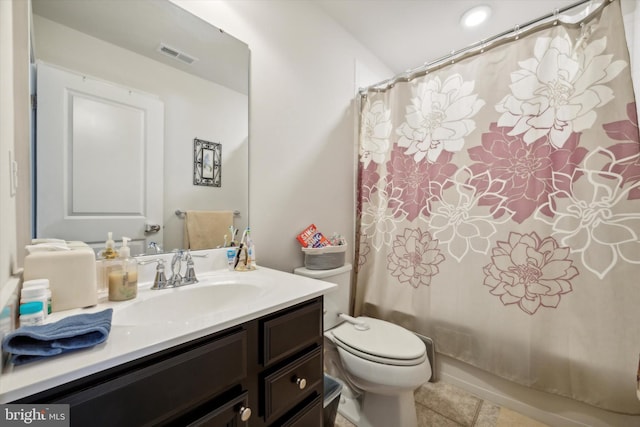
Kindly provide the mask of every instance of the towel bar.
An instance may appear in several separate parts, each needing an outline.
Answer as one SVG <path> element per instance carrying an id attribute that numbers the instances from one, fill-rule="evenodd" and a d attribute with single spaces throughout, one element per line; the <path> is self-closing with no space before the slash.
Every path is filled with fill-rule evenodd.
<path id="1" fill-rule="evenodd" d="M 186 211 L 183 211 L 178 209 L 175 211 L 175 215 L 181 218 L 184 218 Z M 240 216 L 240 211 L 238 210 L 234 210 L 233 212 L 234 216 Z"/>

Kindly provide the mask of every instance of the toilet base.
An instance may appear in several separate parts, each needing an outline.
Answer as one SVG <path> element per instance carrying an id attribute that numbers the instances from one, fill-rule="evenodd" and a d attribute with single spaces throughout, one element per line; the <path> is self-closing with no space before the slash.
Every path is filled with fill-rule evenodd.
<path id="1" fill-rule="evenodd" d="M 366 392 L 358 398 L 354 397 L 348 392 L 340 397 L 340 401 L 338 412 L 349 421 L 359 427 L 381 427 L 385 426 L 404 427 L 418 427 L 417 416 L 413 391 L 408 391 L 394 396 L 375 394 L 370 392 Z"/>
<path id="2" fill-rule="evenodd" d="M 344 394 L 340 396 L 340 400 L 338 409 L 338 413 L 350 422 L 357 426 L 360 426 L 361 419 L 360 412 L 360 399 L 353 397 L 345 396 Z"/>

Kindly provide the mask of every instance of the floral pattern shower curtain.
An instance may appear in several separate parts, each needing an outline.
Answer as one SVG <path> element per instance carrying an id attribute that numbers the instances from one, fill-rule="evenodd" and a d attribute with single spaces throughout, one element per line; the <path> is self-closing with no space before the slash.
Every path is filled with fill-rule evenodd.
<path id="1" fill-rule="evenodd" d="M 437 351 L 530 387 L 578 399 L 602 408 L 625 413 L 640 413 L 634 386 L 640 348 L 640 161 L 638 123 L 619 2 L 614 0 L 578 24 L 552 23 L 529 32 L 510 36 L 508 40 L 383 90 L 370 89 L 362 96 L 358 198 L 358 238 L 356 284 L 356 313 L 386 319 L 433 338 Z"/>

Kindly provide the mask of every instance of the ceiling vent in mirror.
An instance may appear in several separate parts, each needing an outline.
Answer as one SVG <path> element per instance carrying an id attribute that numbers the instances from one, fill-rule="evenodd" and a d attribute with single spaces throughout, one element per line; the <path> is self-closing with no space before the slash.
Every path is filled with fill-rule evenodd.
<path id="1" fill-rule="evenodd" d="M 161 42 L 157 49 L 157 51 L 165 55 L 169 56 L 186 64 L 191 64 L 199 59 L 194 57 L 169 46 Z"/>

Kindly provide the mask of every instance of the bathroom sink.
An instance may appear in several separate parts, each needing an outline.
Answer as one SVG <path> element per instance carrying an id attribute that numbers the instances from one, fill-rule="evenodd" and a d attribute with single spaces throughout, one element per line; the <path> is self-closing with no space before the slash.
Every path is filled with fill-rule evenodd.
<path id="1" fill-rule="evenodd" d="M 262 287 L 256 285 L 240 283 L 206 284 L 197 283 L 173 289 L 149 290 L 144 298 L 139 298 L 130 304 L 114 310 L 112 324 L 117 325 L 129 326 L 150 325 L 157 325 L 192 322 L 198 319 L 214 316 L 221 311 L 232 309 L 240 309 L 247 306 L 266 292 Z"/>

